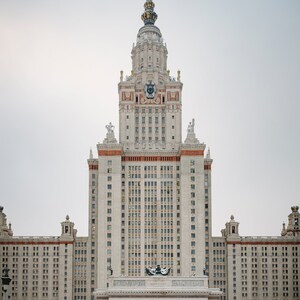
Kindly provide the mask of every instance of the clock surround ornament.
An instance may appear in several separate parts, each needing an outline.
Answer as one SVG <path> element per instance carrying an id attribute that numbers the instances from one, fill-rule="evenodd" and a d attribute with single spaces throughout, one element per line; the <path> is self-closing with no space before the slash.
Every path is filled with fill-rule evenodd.
<path id="1" fill-rule="evenodd" d="M 156 89 L 157 91 L 155 84 L 150 80 L 145 86 L 144 90 L 146 95 L 146 98 L 149 99 L 154 99 L 156 94 Z"/>

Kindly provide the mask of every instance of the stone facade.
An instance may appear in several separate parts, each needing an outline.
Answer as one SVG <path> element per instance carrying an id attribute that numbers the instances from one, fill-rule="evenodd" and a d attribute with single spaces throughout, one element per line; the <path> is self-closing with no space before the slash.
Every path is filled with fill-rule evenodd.
<path id="1" fill-rule="evenodd" d="M 292 213 L 287 217 L 289 218 L 288 227 L 283 224 L 282 235 L 271 237 L 243 237 L 239 235 L 239 223 L 235 221 L 233 215 L 222 231 L 222 237 L 212 237 L 210 286 L 220 288 L 224 293 L 221 299 L 258 299 L 283 299 L 287 300 L 300 299 L 300 252 L 299 207 L 292 207 Z"/>
<path id="2" fill-rule="evenodd" d="M 212 161 L 209 156 L 205 157 L 206 145 L 199 142 L 194 131 L 195 121 L 191 121 L 187 128 L 187 134 L 184 142 L 182 142 L 182 84 L 179 70 L 176 78 L 171 76 L 167 66 L 167 49 L 159 29 L 154 24 L 154 18 L 149 24 L 148 20 L 137 34 L 137 40 L 132 50 L 132 73 L 124 79 L 122 71 L 118 87 L 119 95 L 119 142 L 114 135 L 114 127 L 111 123 L 107 125 L 107 136 L 97 146 L 97 158 L 91 156 L 88 161 L 90 173 L 90 231 L 93 235 L 95 259 L 96 274 L 93 288 L 104 288 L 108 285 L 107 276 L 111 271 L 116 276 L 144 276 L 146 267 L 160 265 L 171 268 L 171 276 L 183 276 L 200 275 L 208 264 L 209 233 L 210 227 L 209 181 Z M 154 13 L 154 3 L 148 0 L 144 6 L 150 11 L 146 15 Z"/>
<path id="3" fill-rule="evenodd" d="M 60 236 L 56 237 L 15 237 L 11 234 L 7 234 L 6 225 L 6 217 L 1 208 L 0 217 L 2 224 L 0 234 L 0 254 L 1 260 L 0 269 L 1 275 L 4 268 L 8 268 L 10 271 L 9 275 L 12 280 L 10 284 L 10 289 L 11 299 L 15 300 L 24 299 L 61 299 L 72 300 L 76 293 L 74 289 L 75 284 L 74 279 L 78 277 L 76 269 L 83 264 L 76 260 L 77 247 L 76 246 L 77 240 L 74 225 L 67 216 L 65 221 L 61 223 L 62 232 Z M 86 260 L 84 267 L 86 270 Z M 86 247 L 86 241 L 84 245 Z"/>
<path id="4" fill-rule="evenodd" d="M 288 227 L 283 223 L 282 236 L 266 237 L 243 237 L 239 235 L 239 223 L 235 221 L 233 215 L 222 231 L 222 237 L 210 237 L 211 243 L 209 261 L 209 277 L 193 276 L 184 277 L 171 275 L 166 282 L 172 281 L 172 285 L 183 286 L 182 279 L 189 281 L 192 278 L 197 286 L 203 286 L 198 281 L 204 282 L 205 288 L 208 281 L 212 296 L 220 295 L 213 289 L 219 289 L 223 292 L 220 299 L 281 299 L 290 300 L 299 299 L 299 254 L 300 250 L 299 223 L 299 208 L 292 206 L 292 212 L 288 217 Z M 91 267 L 91 257 L 88 243 L 90 239 L 86 237 L 77 237 L 74 225 L 67 216 L 65 221 L 61 223 L 62 233 L 59 237 L 14 237 L 11 226 L 7 225 L 6 216 L 1 207 L 0 218 L 0 255 L 1 259 L 0 272 L 2 273 L 4 268 L 9 268 L 11 281 L 10 290 L 11 299 L 72 299 L 79 300 L 92 299 L 91 286 L 89 282 L 94 271 Z M 128 281 L 139 282 L 150 279 L 143 276 L 135 277 L 131 276 L 111 277 L 112 270 L 107 270 L 107 283 L 109 287 L 117 286 L 120 281 L 119 286 L 127 286 L 134 283 L 127 284 Z M 110 297 L 112 291 L 105 288 L 96 291 L 96 297 Z M 171 298 L 175 295 L 169 293 L 162 295 L 166 298 Z M 140 294 L 136 295 L 142 299 L 144 295 Z M 153 298 L 158 295 L 153 292 Z M 160 282 L 164 277 L 159 277 Z M 144 287 L 144 283 L 139 285 Z M 190 299 L 193 295 L 189 294 Z"/>
<path id="5" fill-rule="evenodd" d="M 127 298 L 146 299 L 154 299 L 161 298 L 167 300 L 182 298 L 189 299 L 201 299 L 205 300 L 212 299 L 218 300 L 222 292 L 217 289 L 208 289 L 208 280 L 206 276 L 180 277 L 172 277 L 155 276 L 151 277 L 141 277 L 137 278 L 129 277 L 109 277 L 109 284 L 108 288 L 95 290 L 95 299 L 123 299 Z"/>

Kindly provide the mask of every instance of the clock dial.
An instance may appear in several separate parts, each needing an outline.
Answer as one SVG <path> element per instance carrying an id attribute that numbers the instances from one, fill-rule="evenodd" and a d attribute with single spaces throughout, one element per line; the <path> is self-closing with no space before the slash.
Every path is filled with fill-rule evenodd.
<path id="1" fill-rule="evenodd" d="M 152 86 L 148 86 L 147 89 L 148 94 L 153 94 L 154 92 L 154 88 Z"/>
<path id="2" fill-rule="evenodd" d="M 153 81 L 148 81 L 150 82 L 146 84 L 144 90 L 147 98 L 150 99 L 154 99 L 155 97 L 156 91 L 156 87 L 154 83 L 151 82 Z"/>

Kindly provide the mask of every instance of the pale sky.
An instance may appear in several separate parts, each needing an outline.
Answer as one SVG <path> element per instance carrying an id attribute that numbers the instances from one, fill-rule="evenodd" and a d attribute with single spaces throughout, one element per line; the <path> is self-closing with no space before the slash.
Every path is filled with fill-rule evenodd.
<path id="1" fill-rule="evenodd" d="M 139 28 L 143 25 L 140 18 L 145 0 L 116 1 L 92 0 L 87 1 L 75 0 L 0 0 L 0 203 L 12 224 L 15 235 L 60 235 L 60 223 L 68 213 L 78 231 L 78 235 L 87 235 L 88 213 L 88 170 L 86 161 L 91 146 L 96 154 L 96 144 L 105 138 L 105 125 L 111 121 L 118 127 L 118 83 L 121 69 L 128 75 L 131 70 L 131 50 Z M 283 221 L 287 221 L 291 205 L 300 205 L 300 119 L 300 0 L 294 0 L 183 0 L 156 0 L 157 25 L 161 30 L 169 51 L 168 67 L 173 75 L 180 69 L 183 83 L 183 134 L 185 138 L 188 122 L 195 117 L 197 137 L 210 148 L 213 160 L 213 234 L 218 235 L 232 213 L 240 224 L 240 234 L 245 235 L 279 235 Z"/>

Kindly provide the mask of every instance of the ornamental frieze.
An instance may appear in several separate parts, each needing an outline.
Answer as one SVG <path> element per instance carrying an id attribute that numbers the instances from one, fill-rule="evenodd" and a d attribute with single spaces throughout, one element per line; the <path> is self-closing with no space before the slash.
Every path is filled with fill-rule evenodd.
<path id="1" fill-rule="evenodd" d="M 161 95 L 158 95 L 156 98 L 150 99 L 143 96 L 141 96 L 140 101 L 141 104 L 161 104 Z"/>

